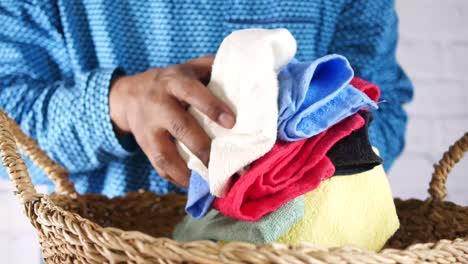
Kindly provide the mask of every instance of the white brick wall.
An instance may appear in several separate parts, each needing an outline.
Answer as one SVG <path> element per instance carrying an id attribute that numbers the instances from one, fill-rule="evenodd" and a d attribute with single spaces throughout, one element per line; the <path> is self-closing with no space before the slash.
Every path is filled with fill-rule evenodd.
<path id="1" fill-rule="evenodd" d="M 432 165 L 438 161 L 447 147 L 468 130 L 468 76 L 466 72 L 468 68 L 468 0 L 397 0 L 397 8 L 400 18 L 400 40 L 398 56 L 400 62 L 411 78 L 415 86 L 415 95 L 414 100 L 407 108 L 410 118 L 407 137 L 407 144 L 403 155 L 396 163 L 389 176 L 395 196 L 406 198 L 411 197 L 423 198 L 427 197 L 427 189 L 432 171 Z M 464 158 L 451 174 L 448 181 L 449 199 L 458 203 L 468 205 L 468 182 L 466 178 L 468 167 L 468 158 Z"/>
<path id="2" fill-rule="evenodd" d="M 410 117 L 406 149 L 403 155 L 396 163 L 389 176 L 395 195 L 403 198 L 412 197 L 423 198 L 427 197 L 426 191 L 432 170 L 432 164 L 436 163 L 448 146 L 468 129 L 468 73 L 468 4 L 468 0 L 397 0 L 397 7 L 400 17 L 400 27 L 401 37 L 398 58 L 415 83 L 415 101 L 407 107 Z M 12 193 L 8 183 L 0 182 L 0 247 L 1 263 L 37 263 L 38 255 L 37 240 L 30 225 L 22 214 L 17 202 Z M 468 206 L 468 185 L 467 180 L 468 158 L 466 158 L 454 170 L 449 179 L 449 199 Z"/>

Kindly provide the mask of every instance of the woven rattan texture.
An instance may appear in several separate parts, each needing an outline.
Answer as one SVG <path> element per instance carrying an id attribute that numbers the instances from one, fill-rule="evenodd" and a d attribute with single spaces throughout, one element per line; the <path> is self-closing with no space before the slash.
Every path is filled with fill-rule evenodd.
<path id="1" fill-rule="evenodd" d="M 429 188 L 430 197 L 427 201 L 395 199 L 401 227 L 382 251 L 377 253 L 353 247 L 324 248 L 309 244 L 290 246 L 281 244 L 255 245 L 247 243 L 233 242 L 222 245 L 209 241 L 197 241 L 186 243 L 181 243 L 168 238 L 177 222 L 183 217 L 185 197 L 174 194 L 160 196 L 147 192 L 131 193 L 123 197 L 109 199 L 100 195 L 77 195 L 72 184 L 66 179 L 67 173 L 46 156 L 31 139 L 24 135 L 15 123 L 0 110 L 0 148 L 2 161 L 14 185 L 16 195 L 24 207 L 25 213 L 38 233 L 45 263 L 227 263 L 407 263 L 468 263 L 468 208 L 443 201 L 447 193 L 445 185 L 449 172 L 468 149 L 468 132 L 450 148 L 436 166 Z M 16 149 L 16 144 L 46 172 L 58 187 L 60 194 L 43 195 L 37 193 L 30 179 L 24 162 Z"/>

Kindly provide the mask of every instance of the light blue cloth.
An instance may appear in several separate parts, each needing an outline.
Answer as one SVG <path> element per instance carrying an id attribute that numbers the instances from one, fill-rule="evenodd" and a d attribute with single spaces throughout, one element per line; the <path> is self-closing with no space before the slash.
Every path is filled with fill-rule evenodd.
<path id="1" fill-rule="evenodd" d="M 353 70 L 345 57 L 338 55 L 328 55 L 311 62 L 301 62 L 294 60 L 282 69 L 278 77 L 279 83 L 279 91 L 278 106 L 279 110 L 278 127 L 278 138 L 285 141 L 295 141 L 305 138 L 309 138 L 322 132 L 345 118 L 354 114 L 365 106 L 375 110 L 378 106 L 366 95 L 349 84 L 353 76 Z M 188 193 L 188 198 L 185 211 L 195 219 L 199 219 L 207 213 L 215 199 L 210 193 L 208 183 L 197 173 L 192 171 Z"/>
<path id="2" fill-rule="evenodd" d="M 312 62 L 301 62 L 294 60 L 282 69 L 278 77 L 280 87 L 278 101 L 279 112 L 278 125 L 278 138 L 284 141 L 295 141 L 314 136 L 324 131 L 335 124 L 348 117 L 354 114 L 359 110 L 365 107 L 372 109 L 377 109 L 377 105 L 366 95 L 349 84 L 354 74 L 352 69 L 347 59 L 340 55 L 332 54 L 320 58 Z"/>
<path id="3" fill-rule="evenodd" d="M 215 198 L 210 192 L 208 183 L 196 172 L 192 171 L 190 179 L 190 182 L 187 195 L 186 211 L 191 217 L 195 219 L 199 219 L 203 217 L 210 209 L 213 202 Z"/>

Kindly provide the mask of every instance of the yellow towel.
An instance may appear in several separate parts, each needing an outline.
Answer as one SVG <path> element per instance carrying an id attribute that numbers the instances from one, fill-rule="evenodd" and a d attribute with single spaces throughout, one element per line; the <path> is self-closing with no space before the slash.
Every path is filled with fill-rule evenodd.
<path id="1" fill-rule="evenodd" d="M 378 166 L 371 170 L 358 174 L 346 176 L 335 176 L 325 181 L 315 190 L 305 195 L 305 214 L 302 220 L 293 225 L 288 232 L 279 237 L 278 242 L 289 244 L 297 244 L 301 242 L 307 242 L 328 247 L 351 245 L 376 251 L 380 250 L 387 241 L 400 226 L 388 180 L 382 166 Z"/>

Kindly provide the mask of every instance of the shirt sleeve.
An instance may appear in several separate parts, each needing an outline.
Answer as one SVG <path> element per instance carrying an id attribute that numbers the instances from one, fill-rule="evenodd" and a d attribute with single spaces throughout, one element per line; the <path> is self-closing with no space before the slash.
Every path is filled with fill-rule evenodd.
<path id="1" fill-rule="evenodd" d="M 396 60 L 396 50 L 398 39 L 398 19 L 393 0 L 350 0 L 342 10 L 330 48 L 329 52 L 342 54 L 348 58 L 354 70 L 356 76 L 378 85 L 381 90 L 381 100 L 378 110 L 374 113 L 375 119 L 370 128 L 370 142 L 378 148 L 384 161 L 384 166 L 387 171 L 404 148 L 407 117 L 403 105 L 411 100 L 413 95 L 413 88 L 411 82 Z"/>
<path id="2" fill-rule="evenodd" d="M 89 67 L 79 67 L 78 63 L 70 59 L 64 35 L 61 28 L 58 12 L 50 1 L 42 1 L 40 5 L 21 1 L 9 1 L 0 3 L 0 22 L 2 29 L 0 33 L 0 108 L 7 112 L 21 127 L 26 134 L 32 137 L 51 158 L 72 172 L 84 172 L 104 167 L 109 161 L 132 155 L 119 142 L 114 133 L 109 113 L 109 88 L 110 80 L 117 71 L 115 68 L 104 69 Z"/>

